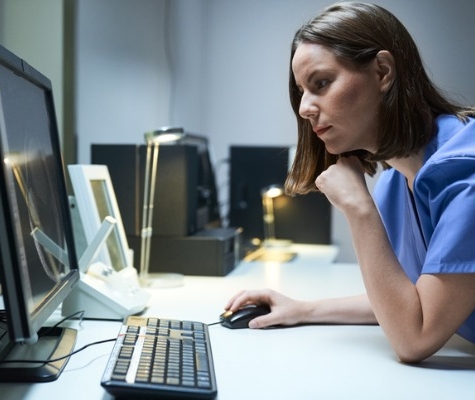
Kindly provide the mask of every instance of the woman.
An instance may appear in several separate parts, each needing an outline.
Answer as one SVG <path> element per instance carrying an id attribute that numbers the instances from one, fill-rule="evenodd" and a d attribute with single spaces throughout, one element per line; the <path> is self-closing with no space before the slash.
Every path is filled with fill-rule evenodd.
<path id="1" fill-rule="evenodd" d="M 475 123 L 475 108 L 457 106 L 441 94 L 428 78 L 414 42 L 405 28 L 391 13 L 376 5 L 356 3 L 341 3 L 330 7 L 301 28 L 295 35 L 291 51 L 290 98 L 298 123 L 298 142 L 295 160 L 286 182 L 288 194 L 304 194 L 314 190 L 322 191 L 334 206 L 343 212 L 348 221 L 367 293 L 357 297 L 301 302 L 270 290 L 240 292 L 228 302 L 226 309 L 233 311 L 248 303 L 268 303 L 272 312 L 249 322 L 251 328 L 304 323 L 345 323 L 360 324 L 379 323 L 398 356 L 403 362 L 418 362 L 437 352 L 455 332 L 475 343 Z M 383 168 L 372 198 L 365 183 L 364 174 L 374 174 L 378 162 Z"/>

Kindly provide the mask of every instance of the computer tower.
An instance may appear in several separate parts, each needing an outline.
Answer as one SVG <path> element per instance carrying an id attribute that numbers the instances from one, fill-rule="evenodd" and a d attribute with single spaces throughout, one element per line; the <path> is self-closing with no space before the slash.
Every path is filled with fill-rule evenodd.
<path id="1" fill-rule="evenodd" d="M 243 228 L 242 234 L 243 246 L 248 246 L 253 238 L 264 239 L 263 208 L 261 190 L 275 184 L 283 187 L 291 161 L 292 148 L 283 146 L 230 146 L 230 225 Z M 320 193 L 309 193 L 311 194 L 292 197 L 282 196 L 274 199 L 275 229 L 275 238 L 280 239 L 286 239 L 297 243 L 320 244 L 331 244 L 331 205 L 324 195 Z"/>

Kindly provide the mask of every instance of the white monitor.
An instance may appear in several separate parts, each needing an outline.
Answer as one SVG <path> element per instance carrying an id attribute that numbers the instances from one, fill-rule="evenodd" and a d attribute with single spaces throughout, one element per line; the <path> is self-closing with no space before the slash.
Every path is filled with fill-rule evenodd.
<path id="1" fill-rule="evenodd" d="M 106 241 L 105 244 L 98 253 L 97 258 L 93 262 L 98 261 L 110 267 L 119 272 L 132 264 L 132 259 L 115 194 L 107 166 L 101 165 L 68 165 L 69 172 L 82 225 L 87 244 L 90 245 L 99 230 L 104 219 L 109 216 L 113 217 L 117 221 Z M 78 249 L 79 257 L 84 249 Z"/>

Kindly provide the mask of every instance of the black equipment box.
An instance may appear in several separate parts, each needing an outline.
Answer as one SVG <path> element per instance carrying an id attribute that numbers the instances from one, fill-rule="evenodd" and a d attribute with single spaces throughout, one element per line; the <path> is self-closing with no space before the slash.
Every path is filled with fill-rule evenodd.
<path id="1" fill-rule="evenodd" d="M 190 236 L 152 236 L 149 273 L 162 272 L 173 272 L 188 275 L 211 276 L 224 276 L 231 272 L 241 259 L 240 243 L 241 239 L 241 229 L 233 228 L 217 228 L 204 230 Z M 134 249 L 134 265 L 139 265 L 141 237 L 129 235 L 127 239 L 130 247 Z"/>

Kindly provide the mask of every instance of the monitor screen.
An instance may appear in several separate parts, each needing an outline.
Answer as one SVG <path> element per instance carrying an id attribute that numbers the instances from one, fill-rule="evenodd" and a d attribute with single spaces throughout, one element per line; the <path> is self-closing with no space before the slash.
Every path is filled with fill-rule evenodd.
<path id="1" fill-rule="evenodd" d="M 190 133 L 187 133 L 178 143 L 186 145 L 192 145 L 197 147 L 198 156 L 197 175 L 197 193 L 198 231 L 203 229 L 221 227 L 221 219 L 219 205 L 218 194 L 213 166 L 211 159 L 209 142 L 207 137 Z"/>
<path id="2" fill-rule="evenodd" d="M 43 345 L 40 329 L 69 293 L 79 277 L 72 233 L 72 229 L 52 93 L 50 80 L 4 48 L 0 47 L 0 153 L 1 158 L 0 189 L 1 193 L 0 212 L 0 250 L 1 254 L 0 277 L 4 307 L 1 329 L 0 368 L 0 381 L 14 378 L 15 373 L 5 361 L 16 343 L 25 343 L 35 346 Z M 25 372 L 24 380 L 42 380 L 35 374 L 45 375 L 44 367 L 32 366 L 29 370 L 32 376 Z M 58 341 L 62 340 L 63 331 L 58 331 Z"/>
<path id="3" fill-rule="evenodd" d="M 120 271 L 132 265 L 131 257 L 125 232 L 115 194 L 107 166 L 101 165 L 81 165 L 69 165 L 68 169 L 70 176 L 80 217 L 80 223 L 82 224 L 87 243 L 82 250 L 77 244 L 76 249 L 78 253 L 86 250 L 87 245 L 91 245 L 105 218 L 109 216 L 113 217 L 116 222 L 113 228 L 107 238 L 98 255 L 97 260 L 108 266 L 113 267 L 116 271 Z M 81 272 L 86 272 L 89 265 L 79 265 L 84 270 Z"/>

